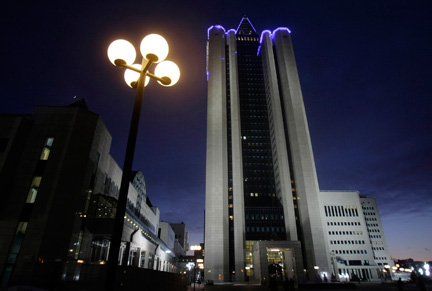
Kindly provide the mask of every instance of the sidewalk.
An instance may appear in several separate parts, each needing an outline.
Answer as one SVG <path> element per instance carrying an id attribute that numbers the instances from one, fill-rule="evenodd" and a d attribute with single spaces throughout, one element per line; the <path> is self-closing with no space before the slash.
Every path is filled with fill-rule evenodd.
<path id="1" fill-rule="evenodd" d="M 205 287 L 205 283 L 201 283 L 201 284 L 196 283 L 194 287 L 194 284 L 189 285 L 187 291 L 193 291 L 195 287 L 195 290 L 203 290 L 207 289 Z"/>
<path id="2" fill-rule="evenodd" d="M 206 287 L 204 283 L 200 284 L 196 284 L 195 290 L 201 290 L 214 291 L 219 290 L 228 291 L 232 290 L 237 291 L 267 291 L 269 290 L 267 286 L 262 286 L 257 284 L 239 283 L 229 283 L 219 284 L 217 283 L 213 286 L 207 286 Z M 355 289 L 349 288 L 337 288 L 337 290 L 342 291 L 349 291 L 357 289 L 370 291 L 397 291 L 398 289 L 395 282 L 388 282 L 384 283 L 378 282 L 362 282 L 361 284 L 355 283 Z M 315 286 L 310 286 L 310 288 L 304 288 L 298 289 L 297 284 L 295 290 L 314 290 L 323 291 L 332 290 L 332 288 L 323 288 L 326 286 L 321 286 L 322 288 Z M 406 291 L 419 291 L 419 290 L 414 283 L 405 283 L 403 290 Z M 428 283 L 426 286 L 426 291 L 432 291 L 432 285 Z M 188 286 L 188 291 L 193 291 L 194 287 L 192 283 L 192 285 Z M 284 287 L 278 286 L 279 287 L 278 291 L 282 291 Z"/>

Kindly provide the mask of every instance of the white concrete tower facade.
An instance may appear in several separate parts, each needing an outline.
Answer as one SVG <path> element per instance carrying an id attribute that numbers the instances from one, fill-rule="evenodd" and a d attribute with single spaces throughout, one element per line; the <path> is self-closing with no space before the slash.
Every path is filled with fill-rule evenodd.
<path id="1" fill-rule="evenodd" d="M 269 101 L 269 110 L 274 113 L 280 109 L 283 113 L 281 118 L 272 113 L 269 117 L 275 119 L 274 123 L 284 123 L 285 127 L 279 126 L 274 129 L 275 140 L 284 136 L 286 141 L 285 148 L 282 142 L 272 141 L 278 154 L 273 156 L 279 157 L 284 153 L 281 161 L 274 161 L 275 167 L 279 164 L 284 164 L 275 169 L 276 182 L 280 187 L 280 199 L 292 200 L 296 201 L 298 211 L 295 218 L 299 234 L 299 239 L 302 243 L 303 255 L 309 273 L 313 273 L 316 266 L 322 269 L 328 269 L 328 259 L 319 202 L 319 188 L 309 130 L 296 63 L 289 30 L 285 28 L 279 28 L 272 32 L 264 31 L 261 38 L 261 53 L 264 65 L 264 75 L 266 79 L 267 86 L 272 86 L 275 90 L 267 90 L 267 97 Z M 289 176 L 291 180 L 292 190 L 287 185 Z M 287 213 L 291 212 L 289 205 L 284 205 Z M 290 164 L 290 170 L 285 172 L 286 163 Z"/>
<path id="2" fill-rule="evenodd" d="M 206 223 L 205 230 L 205 250 L 207 278 L 215 280 L 227 281 L 229 277 L 229 273 L 228 262 L 229 258 L 228 221 L 228 197 L 226 194 L 228 191 L 228 180 L 227 119 L 226 96 L 225 49 L 225 31 L 221 28 L 215 28 L 209 36 L 208 46 L 207 48 L 209 57 L 207 63 L 209 77 L 208 86 L 207 144 L 206 169 L 206 197 L 205 208 L 206 206 L 205 219 Z"/>
<path id="3" fill-rule="evenodd" d="M 279 28 L 273 32 L 265 31 L 260 36 L 245 16 L 237 29 L 226 30 L 220 26 L 212 26 L 208 31 L 207 58 L 208 91 L 206 193 L 205 236 L 205 277 L 217 281 L 241 281 L 253 276 L 252 263 L 252 246 L 259 241 L 300 241 L 303 265 L 310 279 L 317 270 L 313 268 L 319 265 L 320 271 L 330 271 L 330 262 L 324 237 L 322 219 L 319 204 L 319 188 L 303 100 L 289 30 L 285 28 Z"/>

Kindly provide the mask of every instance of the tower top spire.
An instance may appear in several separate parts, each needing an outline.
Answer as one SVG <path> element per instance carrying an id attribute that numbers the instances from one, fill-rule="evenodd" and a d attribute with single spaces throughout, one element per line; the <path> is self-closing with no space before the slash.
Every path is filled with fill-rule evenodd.
<path id="1" fill-rule="evenodd" d="M 246 15 L 244 15 L 236 31 L 237 31 L 236 33 L 237 35 L 250 36 L 256 36 L 258 35 L 255 28 L 253 26 Z"/>

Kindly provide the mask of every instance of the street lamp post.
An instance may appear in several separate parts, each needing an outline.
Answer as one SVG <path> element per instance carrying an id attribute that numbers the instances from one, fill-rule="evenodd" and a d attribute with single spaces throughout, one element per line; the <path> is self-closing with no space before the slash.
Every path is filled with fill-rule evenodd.
<path id="1" fill-rule="evenodd" d="M 197 264 L 196 251 L 200 251 L 202 249 L 201 246 L 197 245 L 193 245 L 189 248 L 194 251 L 194 279 L 193 277 L 194 291 L 195 291 L 196 273 L 196 266 Z"/>
<path id="2" fill-rule="evenodd" d="M 319 266 L 314 266 L 314 270 L 316 271 L 316 278 L 314 279 L 319 279 L 320 278 L 319 273 Z"/>
<path id="3" fill-rule="evenodd" d="M 141 64 L 133 64 L 136 57 L 136 51 L 132 44 L 125 40 L 116 40 L 108 47 L 108 57 L 114 65 L 126 69 L 125 74 L 125 81 L 131 87 L 136 89 L 136 94 L 128 138 L 121 183 L 120 187 L 113 233 L 111 238 L 111 242 L 108 259 L 108 267 L 105 290 L 116 290 L 116 270 L 117 268 L 125 215 L 126 211 L 129 183 L 131 175 L 139 121 L 144 90 L 150 79 L 156 79 L 163 86 L 172 86 L 178 82 L 180 75 L 180 71 L 175 63 L 168 61 L 164 61 L 168 53 L 169 48 L 165 39 L 161 36 L 154 34 L 150 34 L 142 40 L 140 48 L 143 59 Z M 158 63 L 153 74 L 149 72 L 149 68 L 154 63 Z"/>
<path id="4" fill-rule="evenodd" d="M 337 261 L 336 256 L 334 251 L 331 251 L 330 254 L 331 262 L 333 269 L 332 277 L 330 278 L 333 278 L 333 273 L 335 277 L 336 279 L 337 277 L 335 276 L 338 276 L 339 272 L 338 274 Z"/>

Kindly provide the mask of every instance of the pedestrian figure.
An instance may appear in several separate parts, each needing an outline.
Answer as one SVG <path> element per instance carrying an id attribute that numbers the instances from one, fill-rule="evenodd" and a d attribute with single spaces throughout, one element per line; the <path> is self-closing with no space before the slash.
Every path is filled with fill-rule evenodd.
<path id="1" fill-rule="evenodd" d="M 328 281 L 327 277 L 326 276 L 325 274 L 324 277 L 324 283 L 327 283 Z"/>
<path id="2" fill-rule="evenodd" d="M 360 277 L 353 273 L 352 274 L 352 281 L 358 281 L 359 285 L 361 281 L 360 282 Z"/>
<path id="3" fill-rule="evenodd" d="M 336 277 L 332 272 L 331 282 L 336 282 L 337 280 L 336 281 Z"/>

